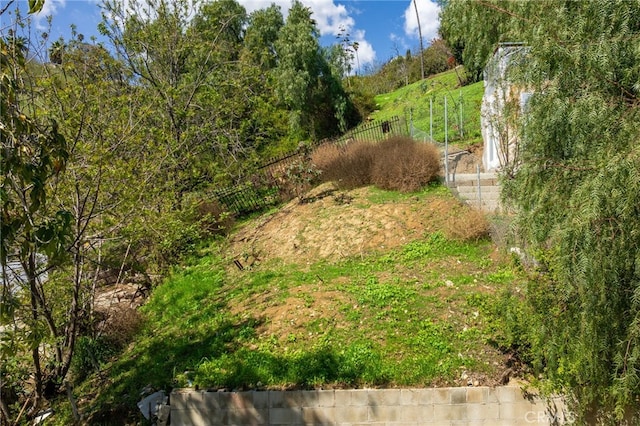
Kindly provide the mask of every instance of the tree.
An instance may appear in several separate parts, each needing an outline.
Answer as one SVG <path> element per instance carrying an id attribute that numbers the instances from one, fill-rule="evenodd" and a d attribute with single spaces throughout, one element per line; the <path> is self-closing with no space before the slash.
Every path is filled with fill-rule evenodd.
<path id="1" fill-rule="evenodd" d="M 49 58 L 50 62 L 58 65 L 62 64 L 65 47 L 64 41 L 58 40 L 51 44 L 48 50 L 49 54 Z"/>
<path id="2" fill-rule="evenodd" d="M 262 71 L 267 71 L 275 68 L 277 59 L 276 55 L 275 44 L 280 30 L 284 24 L 283 17 L 279 6 L 273 4 L 265 9 L 259 9 L 255 11 L 249 16 L 249 20 L 247 28 L 245 32 L 243 55 L 247 61 L 259 66 Z"/>
<path id="3" fill-rule="evenodd" d="M 60 337 L 58 326 L 45 292 L 44 274 L 65 256 L 65 248 L 70 236 L 71 214 L 66 210 L 51 210 L 48 186 L 54 183 L 65 168 L 69 154 L 67 142 L 59 130 L 57 122 L 41 114 L 36 105 L 38 96 L 33 90 L 32 81 L 27 72 L 24 44 L 17 44 L 18 37 L 0 38 L 0 72 L 1 94 L 0 113 L 3 124 L 0 128 L 0 140 L 2 144 L 0 195 L 1 204 L 0 263 L 2 270 L 2 295 L 0 301 L 0 318 L 3 328 L 2 359 L 20 347 L 29 349 L 34 386 L 30 412 L 37 409 L 43 397 L 50 396 L 66 373 L 65 363 L 72 355 L 73 342 L 45 339 L 48 335 Z M 45 341 L 53 343 L 54 363 L 43 364 L 42 345 Z M 19 265 L 22 272 L 14 276 L 7 267 L 11 258 Z M 3 397 L 1 408 L 3 422 L 10 419 L 9 407 Z M 42 8 L 42 2 L 30 2 L 30 11 L 35 12 Z M 3 365 L 1 391 L 5 391 L 10 383 L 5 383 Z M 27 299 L 28 309 L 21 309 L 23 297 Z M 65 337 L 73 338 L 73 333 L 64 333 Z M 42 261 L 42 255 L 46 255 L 46 261 Z"/>
<path id="4" fill-rule="evenodd" d="M 314 124 L 313 107 L 313 94 L 318 86 L 318 79 L 320 75 L 320 64 L 319 57 L 320 47 L 318 42 L 319 34 L 315 21 L 311 18 L 312 12 L 299 1 L 295 0 L 291 7 L 285 24 L 281 29 L 275 45 L 278 58 L 278 65 L 275 71 L 276 93 L 281 101 L 289 110 L 292 129 L 296 132 L 301 131 L 313 135 Z"/>
<path id="5" fill-rule="evenodd" d="M 480 81 L 484 67 L 499 42 L 521 42 L 535 16 L 532 11 L 540 11 L 536 2 L 515 2 L 507 0 L 485 0 L 481 1 L 459 0 L 449 0 L 441 10 L 439 32 L 450 48 L 457 62 L 463 64 L 470 75 L 473 82 Z"/>
<path id="6" fill-rule="evenodd" d="M 317 139 L 330 136 L 345 128 L 353 110 L 338 78 L 332 74 L 332 69 L 329 63 L 332 54 L 322 50 L 319 44 L 319 32 L 310 10 L 297 0 L 293 2 L 285 24 L 281 29 L 275 45 L 278 59 L 277 66 L 273 71 L 276 94 L 281 103 L 289 110 L 291 127 L 294 134 L 301 138 Z"/>
<path id="7" fill-rule="evenodd" d="M 496 1 L 451 1 L 443 11 L 443 33 L 451 45 L 461 46 L 464 64 L 477 74 L 482 69 L 494 43 L 509 38 L 525 42 L 530 50 L 526 58 L 514 67 L 511 76 L 513 83 L 534 92 L 521 121 L 518 147 L 519 163 L 511 176 L 506 176 L 504 194 L 516 206 L 518 235 L 542 265 L 543 274 L 529 285 L 527 302 L 532 314 L 528 319 L 533 325 L 527 335 L 532 363 L 559 390 L 576 397 L 578 414 L 595 408 L 599 415 L 614 422 L 622 420 L 628 407 L 637 407 L 640 400 L 640 196 L 640 131 L 637 125 L 640 119 L 640 54 L 638 50 L 640 5 L 636 2 L 577 1 L 504 2 Z"/>
<path id="8" fill-rule="evenodd" d="M 533 87 L 535 93 L 529 105 L 521 143 L 521 166 L 506 187 L 519 210 L 518 223 L 523 234 L 533 246 L 544 252 L 553 273 L 548 289 L 550 300 L 543 310 L 551 313 L 543 330 L 546 341 L 537 354 L 548 376 L 556 382 L 566 384 L 584 406 L 600 401 L 604 409 L 614 409 L 619 420 L 627 406 L 637 405 L 640 397 L 640 308 L 639 244 L 640 165 L 638 161 L 640 134 L 637 124 L 640 119 L 640 55 L 636 48 L 640 30 L 637 18 L 640 8 L 637 2 L 584 1 L 539 4 L 548 10 L 532 29 L 528 41 L 532 50 L 522 71 L 523 81 Z M 541 303 L 534 306 L 542 312 Z"/>

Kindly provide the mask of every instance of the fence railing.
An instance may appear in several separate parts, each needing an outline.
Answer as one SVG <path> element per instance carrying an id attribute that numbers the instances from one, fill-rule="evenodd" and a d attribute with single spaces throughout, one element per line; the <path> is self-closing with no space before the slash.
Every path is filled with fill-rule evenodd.
<path id="1" fill-rule="evenodd" d="M 356 141 L 378 142 L 393 136 L 408 136 L 409 132 L 406 122 L 403 118 L 396 116 L 386 120 L 369 121 L 349 131 L 337 138 L 321 140 L 276 157 L 268 159 L 257 168 L 257 173 L 247 179 L 248 183 L 220 189 L 213 192 L 212 196 L 220 202 L 230 213 L 242 215 L 254 212 L 276 204 L 282 200 L 282 191 L 287 185 L 287 175 L 290 168 L 302 160 L 315 148 L 324 144 L 335 144 L 343 146 Z"/>
<path id="2" fill-rule="evenodd" d="M 366 141 L 375 142 L 380 141 L 392 136 L 405 136 L 409 135 L 409 131 L 407 127 L 406 120 L 397 116 L 384 120 L 376 120 L 367 122 L 347 132 L 335 140 L 338 143 L 347 143 L 353 141 Z"/>

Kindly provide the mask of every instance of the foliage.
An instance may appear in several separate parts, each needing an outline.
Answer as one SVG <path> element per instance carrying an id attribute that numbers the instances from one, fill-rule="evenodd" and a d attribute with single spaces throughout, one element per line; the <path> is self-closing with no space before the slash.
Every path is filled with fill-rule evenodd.
<path id="1" fill-rule="evenodd" d="M 323 51 L 319 44 L 319 31 L 309 8 L 297 0 L 292 3 L 285 24 L 281 29 L 274 45 L 278 59 L 278 66 L 272 70 L 275 83 L 275 89 L 278 99 L 290 112 L 291 130 L 302 139 L 309 138 L 319 140 L 344 130 L 355 121 L 352 116 L 353 112 L 351 104 L 338 79 L 341 76 L 333 74 L 329 61 L 331 54 Z M 333 61 L 340 61 L 335 56 Z"/>
<path id="2" fill-rule="evenodd" d="M 525 239 L 548 253 L 549 265 L 553 272 L 553 308 L 558 314 L 548 325 L 547 338 L 541 355 L 548 377 L 575 392 L 583 408 L 596 401 L 601 402 L 603 411 L 613 409 L 620 420 L 627 406 L 637 406 L 640 396 L 640 282 L 638 274 L 639 186 L 640 167 L 638 145 L 640 138 L 637 123 L 640 118 L 640 53 L 631 41 L 640 37 L 640 27 L 634 18 L 640 11 L 637 3 L 579 2 L 552 6 L 553 21 L 538 22 L 530 39 L 531 53 L 523 78 L 536 90 L 522 138 L 522 165 L 508 188 L 520 212 L 518 223 Z M 547 31 L 553 38 L 535 36 Z"/>
<path id="3" fill-rule="evenodd" d="M 461 48 L 465 67 L 480 70 L 496 42 L 508 39 L 525 42 L 531 50 L 521 67 L 514 68 L 512 80 L 534 92 L 522 123 L 516 172 L 505 180 L 505 192 L 516 208 L 519 235 L 547 273 L 526 299 L 540 324 L 528 337 L 534 362 L 557 389 L 575 394 L 581 416 L 594 407 L 604 418 L 612 415 L 621 421 L 628 407 L 637 407 L 640 399 L 640 281 L 638 277 L 639 189 L 638 139 L 640 62 L 637 39 L 640 35 L 637 17 L 640 12 L 637 2 L 578 1 L 506 2 L 451 1 L 443 12 L 443 26 L 447 41 Z"/>
<path id="4" fill-rule="evenodd" d="M 392 137 L 378 144 L 373 144 L 366 142 L 354 142 L 342 148 L 328 144 L 322 145 L 311 154 L 312 162 L 317 166 L 321 173 L 320 177 L 321 181 L 336 181 L 341 187 L 352 188 L 374 184 L 381 189 L 415 192 L 437 178 L 440 167 L 439 153 L 433 145 L 419 143 L 405 137 Z"/>
<path id="5" fill-rule="evenodd" d="M 371 118 L 384 120 L 395 115 L 409 116 L 412 122 L 413 134 L 414 138 L 428 141 L 431 133 L 431 119 L 433 122 L 432 128 L 434 142 L 444 143 L 445 139 L 444 112 L 444 98 L 447 98 L 448 141 L 466 147 L 481 142 L 480 119 L 480 107 L 484 90 L 482 82 L 459 87 L 458 75 L 465 73 L 462 67 L 458 68 L 409 85 L 391 92 L 379 94 L 375 98 L 378 110 L 371 114 Z M 460 111 L 462 105 L 462 128 L 460 124 Z"/>
<path id="6" fill-rule="evenodd" d="M 512 2 L 508 0 L 493 0 L 480 2 L 465 0 L 450 0 L 441 11 L 439 32 L 451 51 L 457 62 L 465 66 L 471 76 L 473 82 L 480 82 L 485 65 L 499 42 L 521 42 L 525 32 L 531 28 L 533 18 L 543 9 L 540 4 L 533 4 L 533 2 Z M 548 18 L 552 18 L 546 9 L 544 16 Z"/>
<path id="7" fill-rule="evenodd" d="M 486 341 L 502 340 L 502 328 L 490 326 L 499 320 L 490 303 L 495 294 L 513 286 L 520 276 L 516 270 L 508 275 L 509 265 L 487 258 L 493 247 L 486 239 L 466 242 L 450 239 L 437 232 L 392 250 L 330 262 L 321 260 L 309 265 L 262 265 L 256 269 L 234 272 L 222 247 L 216 244 L 203 251 L 201 256 L 175 269 L 164 284 L 156 288 L 143 310 L 146 321 L 134 344 L 112 362 L 108 370 L 110 384 L 95 407 L 92 419 L 100 418 L 99 413 L 127 394 L 126 403 L 133 408 L 140 388 L 148 385 L 168 391 L 175 386 L 197 386 L 210 389 L 297 388 L 360 386 L 421 386 L 433 383 L 458 383 L 461 371 L 490 372 L 494 367 L 484 354 L 491 351 Z M 272 311 L 290 309 L 291 303 L 299 305 L 298 310 L 313 310 L 316 314 L 289 313 L 294 325 L 287 327 L 289 316 L 281 327 Z M 452 196 L 434 185 L 413 197 L 432 199 Z M 410 199 L 406 195 L 379 190 L 381 203 L 392 199 Z M 316 304 L 324 293 L 330 307 Z M 459 266 L 452 269 L 451 260 Z"/>
<path id="8" fill-rule="evenodd" d="M 380 94 L 394 91 L 402 87 L 421 81 L 421 68 L 420 53 L 407 50 L 403 56 L 396 47 L 395 56 L 391 58 L 371 72 L 358 76 L 350 81 L 360 81 L 359 86 L 370 89 L 376 94 Z M 429 46 L 423 50 L 422 55 L 424 62 L 425 77 L 431 77 L 451 69 L 454 64 L 449 59 L 451 56 L 449 49 L 441 39 L 434 39 Z"/>
<path id="9" fill-rule="evenodd" d="M 51 208 L 51 196 L 47 187 L 55 184 L 59 175 L 65 168 L 69 155 L 69 148 L 54 119 L 40 114 L 32 101 L 36 96 L 32 87 L 26 64 L 25 51 L 27 47 L 14 34 L 9 38 L 0 38 L 0 88 L 1 92 L 0 111 L 1 120 L 0 131 L 1 148 L 0 167 L 2 174 L 0 185 L 1 220 L 0 225 L 0 264 L 2 268 L 2 292 L 0 300 L 0 323 L 2 327 L 2 359 L 22 351 L 31 354 L 30 364 L 25 370 L 34 376 L 30 412 L 36 410 L 45 396 L 50 396 L 65 377 L 73 351 L 78 312 L 78 300 L 76 295 L 68 309 L 67 328 L 60 328 L 60 319 L 53 310 L 43 283 L 46 279 L 44 272 L 52 265 L 59 264 L 64 258 L 71 231 L 71 214 L 68 210 Z M 0 389 L 22 387 L 25 379 L 18 373 L 14 383 L 6 383 L 3 377 Z M 2 401 L 0 415 L 3 422 L 12 420 L 8 406 Z M 53 344 L 53 357 L 40 354 L 43 343 Z M 22 272 L 15 275 L 7 268 L 11 260 L 19 264 Z M 31 10 L 36 10 L 43 5 L 31 4 Z M 14 373 L 3 368 L 2 375 Z"/>

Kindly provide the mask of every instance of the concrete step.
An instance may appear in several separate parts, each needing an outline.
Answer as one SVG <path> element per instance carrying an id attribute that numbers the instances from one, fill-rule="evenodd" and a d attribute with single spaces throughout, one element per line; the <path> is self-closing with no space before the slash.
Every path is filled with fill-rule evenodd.
<path id="1" fill-rule="evenodd" d="M 486 196 L 491 197 L 499 198 L 501 193 L 501 188 L 496 186 L 480 186 L 480 192 L 483 198 Z M 461 186 L 456 188 L 457 192 L 462 196 L 469 197 L 473 197 L 477 196 L 478 190 L 478 186 Z"/>
<path id="2" fill-rule="evenodd" d="M 457 179 L 454 181 L 450 182 L 450 186 L 452 185 L 461 187 L 462 186 L 478 186 L 478 179 L 467 179 L 463 180 Z M 493 179 L 488 178 L 480 180 L 480 186 L 499 186 L 499 182 L 497 178 Z"/>
<path id="3" fill-rule="evenodd" d="M 478 186 L 478 179 L 476 178 L 470 179 L 472 178 L 459 179 L 457 176 L 455 180 L 451 176 L 448 185 L 450 187 L 455 187 Z M 500 182 L 499 182 L 498 178 L 485 178 L 480 180 L 480 186 L 500 186 Z"/>
<path id="4" fill-rule="evenodd" d="M 449 176 L 449 186 L 456 195 L 469 206 L 476 208 L 491 214 L 500 213 L 501 209 L 500 201 L 501 189 L 497 175 L 494 173 L 472 173 L 468 174 L 458 174 Z M 480 200 L 478 200 L 478 181 L 480 184 Z"/>

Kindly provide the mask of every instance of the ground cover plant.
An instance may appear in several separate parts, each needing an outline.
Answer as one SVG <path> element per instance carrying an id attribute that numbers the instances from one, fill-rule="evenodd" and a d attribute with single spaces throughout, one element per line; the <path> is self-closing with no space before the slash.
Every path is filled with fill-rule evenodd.
<path id="1" fill-rule="evenodd" d="M 521 285 L 522 277 L 498 251 L 487 237 L 486 226 L 477 226 L 478 232 L 458 237 L 456 229 L 471 221 L 485 220 L 453 198 L 440 184 L 432 184 L 419 192 L 403 193 L 367 187 L 348 191 L 320 191 L 324 195 L 304 204 L 295 199 L 281 208 L 242 223 L 225 244 L 219 240 L 201 250 L 199 256 L 184 266 L 176 268 L 164 284 L 156 288 L 142 311 L 144 327 L 131 346 L 107 367 L 106 374 L 93 376 L 76 390 L 87 395 L 101 389 L 82 409 L 96 422 L 127 412 L 135 419 L 134 405 L 142 388 L 165 389 L 189 386 L 212 389 L 263 389 L 372 387 L 497 384 L 506 369 L 500 342 L 508 343 L 502 318 L 493 303 L 504 292 Z"/>

